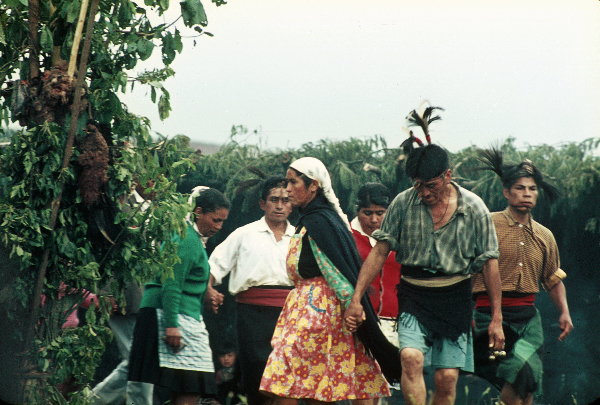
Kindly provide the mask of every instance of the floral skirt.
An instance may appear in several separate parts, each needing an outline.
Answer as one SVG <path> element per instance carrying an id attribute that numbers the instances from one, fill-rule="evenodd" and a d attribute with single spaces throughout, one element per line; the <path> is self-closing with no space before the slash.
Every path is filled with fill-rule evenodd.
<path id="1" fill-rule="evenodd" d="M 289 295 L 278 321 L 272 340 L 273 350 L 269 358 L 260 386 L 261 391 L 289 398 L 308 398 L 329 402 L 351 399 L 362 399 L 384 397 L 390 395 L 387 383 L 374 359 L 366 354 L 364 347 L 357 337 L 348 331 L 343 323 L 343 313 L 340 302 L 323 277 L 318 277 L 299 281 Z"/>

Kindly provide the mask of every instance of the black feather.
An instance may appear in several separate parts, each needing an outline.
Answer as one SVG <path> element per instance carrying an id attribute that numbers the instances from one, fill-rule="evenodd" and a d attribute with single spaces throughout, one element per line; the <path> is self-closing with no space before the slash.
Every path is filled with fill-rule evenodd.
<path id="1" fill-rule="evenodd" d="M 485 166 L 478 169 L 485 170 L 490 170 L 497 174 L 502 180 L 503 176 L 503 153 L 497 146 L 493 146 L 489 149 L 481 150 L 478 151 L 481 156 L 477 159 L 485 165 Z"/>
<path id="2" fill-rule="evenodd" d="M 423 131 L 427 138 L 429 135 L 429 124 L 442 118 L 439 115 L 431 117 L 435 110 L 439 110 L 444 111 L 444 109 L 440 107 L 427 107 L 424 111 L 422 118 L 416 110 L 411 111 L 407 117 L 408 124 L 406 125 L 409 127 L 415 126 L 419 126 Z"/>

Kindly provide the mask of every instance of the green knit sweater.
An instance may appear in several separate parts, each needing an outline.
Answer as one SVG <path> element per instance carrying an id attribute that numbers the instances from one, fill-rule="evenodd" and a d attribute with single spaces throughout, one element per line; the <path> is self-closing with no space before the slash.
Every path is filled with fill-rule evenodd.
<path id="1" fill-rule="evenodd" d="M 209 269 L 208 256 L 198 234 L 190 224 L 187 230 L 187 236 L 183 239 L 176 234 L 172 240 L 177 246 L 177 254 L 181 261 L 173 267 L 173 277 L 168 278 L 162 283 L 160 274 L 152 281 L 145 285 L 145 292 L 140 307 L 163 308 L 166 327 L 178 327 L 177 315 L 182 314 L 190 316 L 200 321 L 203 308 L 203 301 L 210 275 Z"/>

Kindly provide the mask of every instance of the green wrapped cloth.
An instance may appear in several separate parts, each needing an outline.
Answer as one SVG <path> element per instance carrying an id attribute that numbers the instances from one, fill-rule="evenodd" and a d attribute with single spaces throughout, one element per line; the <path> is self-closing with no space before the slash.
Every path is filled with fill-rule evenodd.
<path id="1" fill-rule="evenodd" d="M 512 384 L 521 398 L 525 398 L 530 392 L 537 396 L 542 395 L 542 377 L 543 373 L 542 354 L 544 339 L 541 318 L 538 310 L 533 306 L 503 307 L 503 329 L 505 336 L 505 349 L 507 354 L 505 358 L 501 360 L 489 361 L 489 338 L 487 329 L 491 320 L 490 308 L 477 308 L 474 312 L 474 336 L 475 374 L 487 380 L 500 391 L 505 382 Z"/>

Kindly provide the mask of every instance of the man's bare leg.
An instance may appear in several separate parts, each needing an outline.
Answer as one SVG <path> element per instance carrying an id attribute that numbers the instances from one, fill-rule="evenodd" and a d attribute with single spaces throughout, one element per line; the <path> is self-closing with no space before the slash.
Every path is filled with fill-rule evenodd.
<path id="1" fill-rule="evenodd" d="M 420 350 L 413 348 L 405 348 L 400 352 L 402 369 L 401 387 L 406 403 L 410 405 L 426 405 L 426 388 L 423 373 L 424 354 Z"/>
<path id="2" fill-rule="evenodd" d="M 437 369 L 434 374 L 435 391 L 433 398 L 433 405 L 453 405 L 456 398 L 456 386 L 459 374 L 459 369 Z"/>

